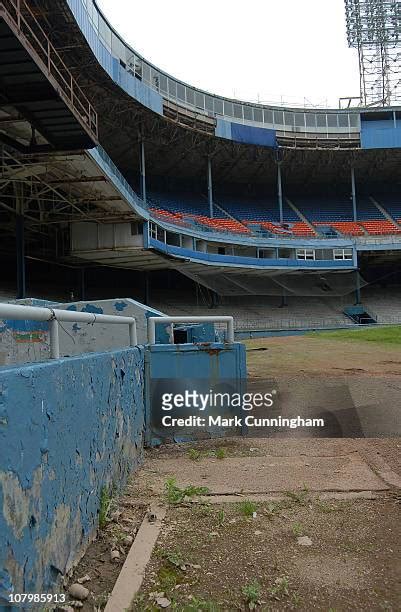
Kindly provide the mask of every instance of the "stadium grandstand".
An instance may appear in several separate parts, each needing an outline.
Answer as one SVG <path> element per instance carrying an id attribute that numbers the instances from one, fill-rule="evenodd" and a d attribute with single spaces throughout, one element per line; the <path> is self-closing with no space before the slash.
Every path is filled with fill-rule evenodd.
<path id="1" fill-rule="evenodd" d="M 394 80 L 387 79 L 386 96 L 380 97 L 376 80 L 367 83 L 359 105 L 333 109 L 290 108 L 245 102 L 207 93 L 179 80 L 150 63 L 122 39 L 93 0 L 0 0 L 0 213 L 1 253 L 4 269 L 0 300 L 24 299 L 28 294 L 65 301 L 72 296 L 85 299 L 126 293 L 169 314 L 204 313 L 212 308 L 236 315 L 238 331 L 318 327 L 400 322 L 401 258 L 401 109 Z M 355 45 L 354 24 L 348 23 L 351 46 Z M 365 97 L 376 86 L 374 101 Z"/>

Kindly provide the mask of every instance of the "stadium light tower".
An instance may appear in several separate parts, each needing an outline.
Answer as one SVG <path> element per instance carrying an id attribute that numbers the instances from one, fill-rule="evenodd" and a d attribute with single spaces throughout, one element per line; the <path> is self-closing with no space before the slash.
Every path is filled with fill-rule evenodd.
<path id="1" fill-rule="evenodd" d="M 391 0 L 345 0 L 348 43 L 349 47 L 358 49 L 359 57 L 361 103 L 365 105 L 378 105 L 383 106 L 401 104 L 401 1 Z"/>

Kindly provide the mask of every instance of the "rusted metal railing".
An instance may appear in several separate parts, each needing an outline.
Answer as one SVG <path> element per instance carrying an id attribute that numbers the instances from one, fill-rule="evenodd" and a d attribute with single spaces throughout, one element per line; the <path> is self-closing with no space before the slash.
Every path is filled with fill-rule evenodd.
<path id="1" fill-rule="evenodd" d="M 25 0 L 0 0 L 0 13 L 8 24 L 21 39 L 24 45 L 43 73 L 52 80 L 59 94 L 81 119 L 89 129 L 96 142 L 98 135 L 98 119 L 97 114 L 92 105 L 76 81 L 60 55 L 39 23 L 32 9 Z"/>

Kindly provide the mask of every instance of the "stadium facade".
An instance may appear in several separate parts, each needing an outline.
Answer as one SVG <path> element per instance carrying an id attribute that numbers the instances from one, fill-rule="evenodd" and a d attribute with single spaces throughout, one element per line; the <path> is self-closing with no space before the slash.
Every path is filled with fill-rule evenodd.
<path id="1" fill-rule="evenodd" d="M 401 107 L 384 105 L 336 109 L 288 108 L 243 102 L 214 95 L 182 82 L 155 67 L 124 42 L 92 0 L 3 0 L 0 4 L 0 82 L 1 86 L 0 139 L 2 146 L 2 165 L 0 183 L 3 253 L 16 252 L 19 297 L 25 297 L 27 251 L 30 258 L 83 269 L 98 265 L 147 273 L 170 269 L 223 296 L 251 295 L 340 296 L 356 293 L 356 302 L 360 302 L 360 289 L 368 282 L 385 277 L 397 282 L 401 248 Z"/>

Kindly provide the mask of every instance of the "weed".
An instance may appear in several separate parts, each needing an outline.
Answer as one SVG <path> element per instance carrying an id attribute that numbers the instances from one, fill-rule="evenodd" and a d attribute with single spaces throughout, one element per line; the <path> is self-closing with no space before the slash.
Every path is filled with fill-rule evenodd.
<path id="1" fill-rule="evenodd" d="M 302 505 L 306 505 L 305 504 L 308 498 L 309 490 L 304 483 L 303 488 L 299 491 L 286 491 L 286 496 L 294 503 Z"/>
<path id="2" fill-rule="evenodd" d="M 181 555 L 181 554 L 177 552 L 165 551 L 167 552 L 163 552 L 161 556 L 165 559 L 172 565 L 176 567 L 180 568 L 186 564 L 185 560 L 184 559 Z"/>
<path id="3" fill-rule="evenodd" d="M 298 522 L 297 522 L 292 525 L 292 532 L 294 536 L 294 537 L 298 538 L 298 537 L 302 536 L 303 530 L 302 525 Z"/>
<path id="4" fill-rule="evenodd" d="M 192 509 L 192 511 L 196 513 L 196 515 L 202 518 L 209 517 L 212 512 L 212 508 L 210 504 L 206 503 L 201 503 L 197 504 L 193 504 Z"/>
<path id="5" fill-rule="evenodd" d="M 263 511 L 267 516 L 269 520 L 272 520 L 274 516 L 278 514 L 280 512 L 281 508 L 281 504 L 278 502 L 279 503 L 269 502 L 266 507 L 263 508 Z"/>
<path id="6" fill-rule="evenodd" d="M 95 608 L 102 609 L 105 607 L 108 601 L 109 597 L 109 593 L 101 593 L 101 594 L 94 596 L 94 602 Z"/>
<path id="7" fill-rule="evenodd" d="M 250 610 L 253 610 L 256 606 L 260 598 L 261 590 L 261 586 L 256 580 L 242 588 L 242 593 L 244 596 Z"/>
<path id="8" fill-rule="evenodd" d="M 188 452 L 188 456 L 190 460 L 195 461 L 199 461 L 202 457 L 202 453 L 198 450 L 194 448 L 191 448 Z"/>
<path id="9" fill-rule="evenodd" d="M 225 513 L 223 509 L 222 509 L 218 511 L 218 515 L 217 516 L 218 520 L 218 524 L 220 527 L 224 525 L 223 524 L 225 520 Z"/>
<path id="10" fill-rule="evenodd" d="M 295 593 L 293 593 L 291 600 L 293 605 L 295 608 L 299 607 L 299 606 L 301 602 L 301 598 L 299 594 Z"/>
<path id="11" fill-rule="evenodd" d="M 216 450 L 215 455 L 217 459 L 221 460 L 225 459 L 227 455 L 226 450 L 224 447 L 221 447 Z"/>
<path id="12" fill-rule="evenodd" d="M 257 507 L 257 505 L 253 502 L 249 500 L 245 500 L 239 504 L 239 508 L 241 513 L 245 516 L 252 516 L 255 511 L 256 513 Z"/>
<path id="13" fill-rule="evenodd" d="M 114 524 L 111 530 L 111 534 L 116 543 L 117 544 L 121 544 L 124 540 L 127 535 L 127 534 L 121 527 L 121 526 L 116 524 L 115 526 Z"/>
<path id="14" fill-rule="evenodd" d="M 168 592 L 172 591 L 175 587 L 180 581 L 180 576 L 178 568 L 169 564 L 165 564 L 158 570 L 158 580 L 160 587 L 162 591 Z"/>
<path id="15" fill-rule="evenodd" d="M 111 503 L 111 499 L 108 488 L 105 486 L 103 486 L 100 492 L 99 516 L 99 525 L 100 529 L 104 529 L 107 523 L 108 515 L 110 509 Z"/>
<path id="16" fill-rule="evenodd" d="M 169 504 L 174 505 L 180 504 L 187 498 L 193 498 L 191 497 L 207 494 L 210 490 L 206 487 L 198 487 L 191 485 L 184 488 L 181 488 L 177 486 L 175 478 L 169 478 L 165 484 L 166 497 Z"/>
<path id="17" fill-rule="evenodd" d="M 220 608 L 218 604 L 210 600 L 206 600 L 202 598 L 192 597 L 189 603 L 185 605 L 185 606 L 181 608 L 176 608 L 181 612 L 220 612 Z"/>
<path id="18" fill-rule="evenodd" d="M 289 597 L 289 582 L 288 577 L 284 576 L 276 579 L 274 585 L 269 590 L 270 596 L 279 601 L 283 596 Z"/>

